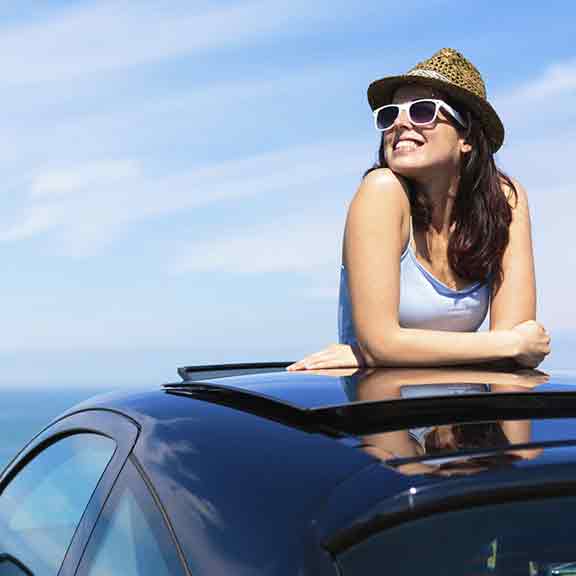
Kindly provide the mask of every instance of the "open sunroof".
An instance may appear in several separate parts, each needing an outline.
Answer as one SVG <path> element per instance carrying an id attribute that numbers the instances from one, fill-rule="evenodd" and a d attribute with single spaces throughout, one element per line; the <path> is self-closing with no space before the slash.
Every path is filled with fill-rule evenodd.
<path id="1" fill-rule="evenodd" d="M 261 416 L 317 431 L 326 431 L 338 435 L 364 435 L 427 426 L 510 420 L 576 418 L 576 394 L 570 392 L 474 394 L 349 403 L 311 408 L 301 407 L 258 391 L 207 382 L 185 382 L 163 386 L 167 392 L 224 405 Z"/>
<path id="2" fill-rule="evenodd" d="M 212 379 L 273 372 L 279 372 L 284 371 L 292 362 L 284 361 L 286 362 L 244 363 L 237 363 L 206 365 L 199 365 L 182 367 L 178 368 L 178 373 L 182 380 L 186 382 L 200 381 L 208 379 Z"/>

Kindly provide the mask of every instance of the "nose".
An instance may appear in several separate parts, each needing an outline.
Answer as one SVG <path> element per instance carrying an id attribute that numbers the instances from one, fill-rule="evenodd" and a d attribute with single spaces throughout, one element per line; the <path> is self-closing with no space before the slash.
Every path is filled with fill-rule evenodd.
<path id="1" fill-rule="evenodd" d="M 410 120 L 408 112 L 408 109 L 404 108 L 403 108 L 399 110 L 399 113 L 397 117 L 394 122 L 394 126 L 396 127 L 401 126 L 406 126 L 410 128 L 413 126 Z"/>

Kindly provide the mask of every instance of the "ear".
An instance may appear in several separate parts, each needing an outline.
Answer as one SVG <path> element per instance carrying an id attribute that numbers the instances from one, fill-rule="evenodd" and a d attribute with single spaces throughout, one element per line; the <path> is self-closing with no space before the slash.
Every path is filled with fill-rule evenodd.
<path id="1" fill-rule="evenodd" d="M 462 154 L 466 154 L 470 152 L 472 150 L 472 146 L 466 139 L 462 138 L 460 140 L 460 149 Z"/>
<path id="2" fill-rule="evenodd" d="M 467 128 L 460 133 L 461 138 L 460 139 L 460 148 L 462 154 L 467 154 L 471 151 L 473 147 L 468 140 L 471 133 L 471 129 L 473 120 L 471 114 L 468 110 L 466 113 L 466 118 Z"/>

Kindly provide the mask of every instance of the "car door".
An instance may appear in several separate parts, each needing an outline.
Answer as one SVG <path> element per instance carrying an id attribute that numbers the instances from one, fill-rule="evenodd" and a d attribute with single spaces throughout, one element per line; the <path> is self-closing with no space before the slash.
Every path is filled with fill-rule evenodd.
<path id="1" fill-rule="evenodd" d="M 89 410 L 66 416 L 54 423 L 34 438 L 6 469 L 0 478 L 0 574 L 31 574 L 46 576 L 69 576 L 73 574 L 106 500 L 136 441 L 139 429 L 134 421 L 123 415 L 103 410 Z"/>

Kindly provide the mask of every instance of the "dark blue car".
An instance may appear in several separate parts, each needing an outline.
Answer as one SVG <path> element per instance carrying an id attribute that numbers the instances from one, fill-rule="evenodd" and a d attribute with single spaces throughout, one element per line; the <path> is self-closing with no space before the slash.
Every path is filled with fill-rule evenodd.
<path id="1" fill-rule="evenodd" d="M 37 435 L 6 468 L 0 478 L 0 575 L 72 576 L 139 575 L 292 575 L 341 576 L 375 574 L 544 575 L 576 573 L 576 380 L 527 371 L 514 373 L 460 369 L 375 370 L 362 372 L 288 373 L 281 364 L 183 368 L 179 371 L 183 381 L 146 391 L 98 397 L 73 408 Z"/>

